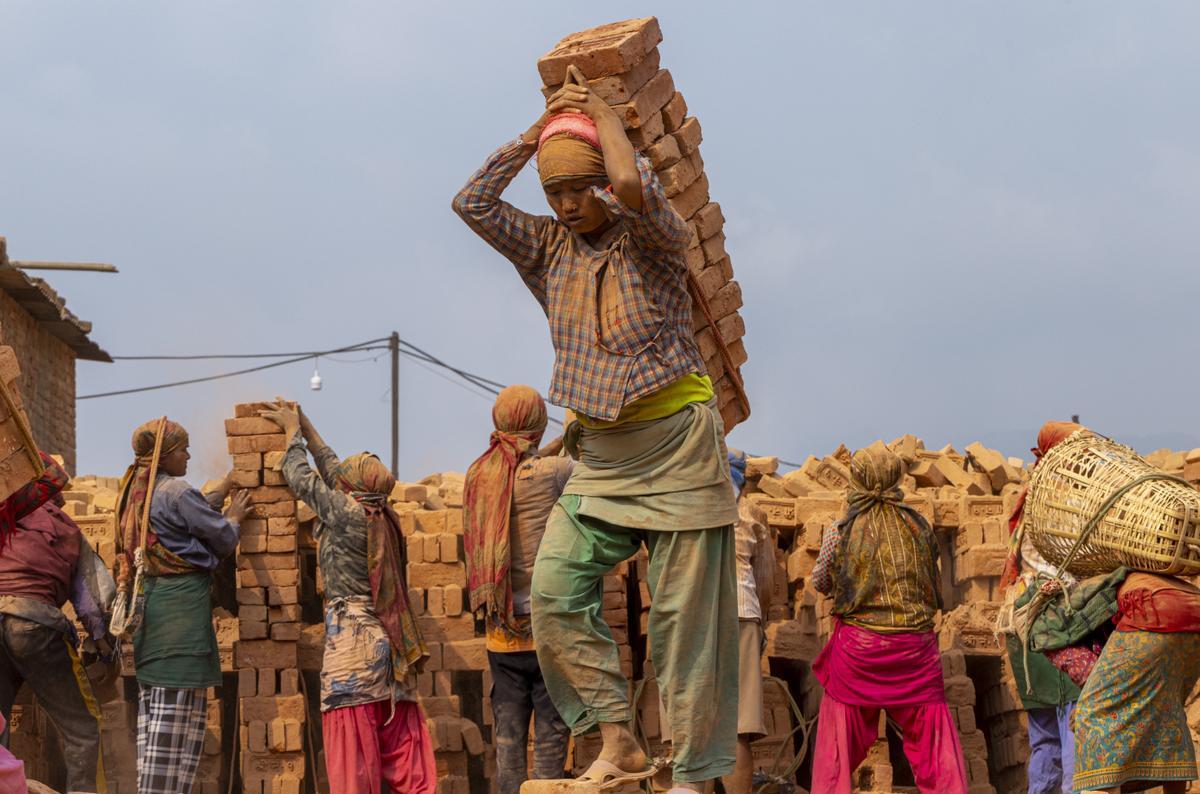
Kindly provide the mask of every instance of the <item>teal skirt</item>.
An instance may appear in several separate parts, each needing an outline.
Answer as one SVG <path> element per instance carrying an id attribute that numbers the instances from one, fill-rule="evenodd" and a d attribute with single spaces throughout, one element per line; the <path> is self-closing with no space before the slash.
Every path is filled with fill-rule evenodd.
<path id="1" fill-rule="evenodd" d="M 212 625 L 211 586 L 212 576 L 207 571 L 185 574 L 144 578 L 145 603 L 142 622 L 133 639 L 136 674 L 139 684 L 171 688 L 204 688 L 222 684 L 219 656 L 215 632 Z"/>
<path id="2" fill-rule="evenodd" d="M 1198 779 L 1195 753 L 1184 707 L 1185 700 L 1200 675 L 1200 633 L 1156 633 L 1143 631 L 1113 632 L 1084 687 L 1074 713 L 1076 762 L 1073 785 L 1075 792 L 1113 787 L 1134 782 L 1184 781 Z"/>

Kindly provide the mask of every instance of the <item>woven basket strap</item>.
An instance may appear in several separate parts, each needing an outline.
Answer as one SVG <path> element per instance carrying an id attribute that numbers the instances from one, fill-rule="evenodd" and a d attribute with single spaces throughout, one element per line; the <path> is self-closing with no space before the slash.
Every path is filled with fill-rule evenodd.
<path id="1" fill-rule="evenodd" d="M 148 539 L 150 532 L 150 520 L 151 504 L 156 481 L 159 462 L 159 457 L 161 452 L 167 417 L 163 416 L 159 421 L 156 431 L 155 443 L 149 469 L 149 476 L 143 510 L 140 522 L 140 547 L 144 553 L 148 546 Z"/>
<path id="2" fill-rule="evenodd" d="M 1159 480 L 1174 481 L 1182 484 L 1189 488 L 1193 488 L 1192 484 L 1176 476 L 1160 472 L 1155 472 L 1139 477 L 1114 491 L 1100 506 L 1084 528 L 1059 567 L 1053 581 L 1058 583 L 1064 594 L 1068 592 L 1061 578 L 1062 572 L 1067 569 L 1077 554 L 1082 548 L 1091 534 L 1119 499 L 1134 488 L 1144 483 Z M 1069 597 L 1064 597 L 1067 613 L 1073 612 Z"/>

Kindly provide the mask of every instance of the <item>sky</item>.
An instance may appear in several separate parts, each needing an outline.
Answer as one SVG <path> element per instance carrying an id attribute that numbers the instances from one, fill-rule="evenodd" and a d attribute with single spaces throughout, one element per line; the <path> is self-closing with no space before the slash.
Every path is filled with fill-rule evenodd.
<path id="1" fill-rule="evenodd" d="M 981 441 L 1016 456 L 1028 449 L 1041 422 L 1079 414 L 1091 427 L 1143 449 L 1200 447 L 1200 383 L 1193 323 L 1200 248 L 1200 50 L 1194 46 L 1200 6 L 1183 2 L 875 2 L 633 3 L 228 1 L 154 3 L 0 0 L 0 227 L 12 258 L 112 262 L 121 274 L 55 274 L 49 279 L 112 355 L 244 353 L 324 350 L 397 333 L 449 362 L 497 381 L 548 388 L 552 359 L 545 318 L 508 263 L 479 240 L 449 210 L 452 196 L 490 151 L 525 129 L 542 111 L 536 60 L 565 34 L 617 19 L 656 14 L 663 30 L 662 59 L 704 130 L 702 152 L 743 296 L 749 361 L 743 370 L 754 416 L 729 437 L 735 447 L 794 461 L 913 432 L 933 448 Z M 311 362 L 206 384 L 79 402 L 79 472 L 119 474 L 130 461 L 129 436 L 135 425 L 166 412 L 191 430 L 196 481 L 226 467 L 222 421 L 237 403 L 283 395 L 300 401 L 338 453 L 390 450 L 390 366 L 379 350 L 319 360 L 324 390 L 310 391 Z M 434 471 L 463 470 L 487 446 L 490 401 L 406 358 L 400 367 L 400 476 L 411 481 Z M 227 372 L 245 361 L 79 363 L 79 395 Z M 515 204 L 542 213 L 545 202 L 529 170 L 509 190 Z"/>

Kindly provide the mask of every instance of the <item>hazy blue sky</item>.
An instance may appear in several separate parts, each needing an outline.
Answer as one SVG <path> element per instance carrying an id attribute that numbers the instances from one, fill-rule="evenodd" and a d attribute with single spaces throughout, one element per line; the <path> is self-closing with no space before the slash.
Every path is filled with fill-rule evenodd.
<path id="1" fill-rule="evenodd" d="M 542 109 L 535 60 L 564 34 L 603 22 L 655 13 L 665 34 L 661 58 L 704 128 L 703 154 L 744 295 L 750 362 L 744 371 L 756 414 L 730 440 L 740 447 L 793 459 L 912 431 L 934 446 L 980 440 L 1020 455 L 1042 420 L 1078 413 L 1099 430 L 1147 446 L 1200 444 L 1194 308 L 1200 279 L 1199 5 L 1181 2 L 540 3 L 60 2 L 0 0 L 0 228 L 13 258 L 111 261 L 121 275 L 57 275 L 51 280 L 111 354 L 317 350 L 398 332 L 456 364 L 506 382 L 547 386 L 552 358 L 544 318 L 508 264 L 471 234 L 449 209 L 450 198 L 489 151 L 525 128 Z M 309 392 L 310 367 L 302 364 L 230 381 L 80 404 L 80 470 L 116 474 L 128 463 L 130 429 L 163 412 L 187 424 L 193 435 L 197 481 L 222 466 L 222 425 L 234 402 L 282 394 L 301 399 L 339 452 L 388 449 L 388 367 L 385 358 L 373 363 L 320 362 L 326 389 Z M 402 477 L 467 467 L 490 432 L 489 403 L 406 361 L 402 366 Z M 234 363 L 79 365 L 79 394 L 225 371 Z M 528 209 L 545 210 L 531 173 L 524 174 L 510 196 Z"/>

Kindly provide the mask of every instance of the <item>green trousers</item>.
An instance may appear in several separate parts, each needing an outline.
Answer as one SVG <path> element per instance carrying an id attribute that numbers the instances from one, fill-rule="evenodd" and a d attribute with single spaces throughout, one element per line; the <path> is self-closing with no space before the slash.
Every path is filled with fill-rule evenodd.
<path id="1" fill-rule="evenodd" d="M 738 619 L 735 587 L 736 567 L 733 527 L 668 532 L 635 530 L 578 515 L 579 496 L 565 495 L 553 508 L 535 564 L 531 587 L 533 632 L 540 666 L 550 695 L 561 716 L 576 735 L 591 731 L 600 723 L 626 723 L 632 718 L 628 684 L 620 669 L 618 648 L 602 616 L 603 576 L 646 544 L 649 554 L 649 586 L 652 601 L 648 626 L 650 649 L 673 737 L 675 780 L 683 782 L 707 781 L 731 773 L 735 764 L 738 684 Z"/>

